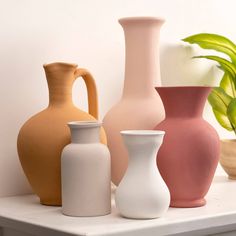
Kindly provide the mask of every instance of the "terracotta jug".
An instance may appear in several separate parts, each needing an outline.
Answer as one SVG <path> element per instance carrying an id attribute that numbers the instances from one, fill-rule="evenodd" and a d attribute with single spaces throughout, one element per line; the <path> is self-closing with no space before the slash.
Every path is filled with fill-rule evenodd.
<path id="1" fill-rule="evenodd" d="M 165 120 L 156 126 L 155 129 L 160 130 L 164 130 L 166 133 L 163 143 L 159 151 L 157 161 L 158 168 L 170 191 L 171 197 L 171 207 L 198 207 L 204 205 L 206 202 L 204 198 L 208 191 L 210 186 L 218 163 L 220 150 L 220 143 L 218 135 L 214 128 L 202 118 L 203 109 L 208 95 L 211 89 L 210 87 L 200 87 L 157 87 L 156 89 L 161 97 L 165 108 L 166 116 Z"/>
<path id="2" fill-rule="evenodd" d="M 87 70 L 77 68 L 77 64 L 57 63 L 51 63 L 53 64 L 44 65 L 49 91 L 49 104 L 46 109 L 35 115 L 26 122 L 21 129 L 18 136 L 18 140 L 17 144 L 20 161 L 27 178 L 32 187 L 33 191 L 40 197 L 40 203 L 47 205 L 61 205 L 61 170 L 60 159 L 62 150 L 66 145 L 70 143 L 70 131 L 67 125 L 67 122 L 75 120 L 94 120 L 98 118 L 97 94 L 96 87 L 93 77 Z M 79 109 L 73 105 L 72 98 L 72 85 L 76 78 L 81 76 L 84 80 L 87 86 L 88 94 L 89 114 Z M 103 129 L 101 132 L 101 141 L 106 144 L 106 137 Z"/>
<path id="3" fill-rule="evenodd" d="M 125 77 L 123 94 L 121 99 L 106 115 L 103 121 L 108 140 L 108 146 L 111 152 L 112 168 L 112 180 L 114 184 L 118 185 L 122 178 L 128 166 L 128 153 L 121 139 L 120 130 L 134 129 L 151 129 L 164 118 L 164 109 L 160 98 L 154 89 L 155 85 L 161 86 L 158 48 L 159 34 L 160 28 L 164 21 L 162 19 L 151 17 L 132 17 L 118 20 L 124 29 L 126 48 Z"/>

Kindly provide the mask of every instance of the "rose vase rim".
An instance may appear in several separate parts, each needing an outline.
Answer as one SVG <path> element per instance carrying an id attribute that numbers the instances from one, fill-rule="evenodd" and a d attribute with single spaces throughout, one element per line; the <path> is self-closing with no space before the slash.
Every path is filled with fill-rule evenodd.
<path id="1" fill-rule="evenodd" d="M 154 88 L 159 89 L 166 89 L 181 88 L 214 88 L 218 86 L 213 86 L 205 85 L 207 86 L 203 85 L 197 85 L 195 86 L 157 86 Z"/>

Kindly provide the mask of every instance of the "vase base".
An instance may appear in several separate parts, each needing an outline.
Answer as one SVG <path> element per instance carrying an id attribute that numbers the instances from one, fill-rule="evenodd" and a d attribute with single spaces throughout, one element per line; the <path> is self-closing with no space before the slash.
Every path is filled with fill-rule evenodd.
<path id="1" fill-rule="evenodd" d="M 236 175 L 230 175 L 229 174 L 228 179 L 232 180 L 236 180 Z"/>
<path id="2" fill-rule="evenodd" d="M 158 216 L 150 215 L 152 216 L 148 215 L 131 215 L 121 214 L 120 212 L 120 216 L 127 219 L 143 220 L 148 220 L 160 218 L 162 215 L 156 215 Z"/>
<path id="3" fill-rule="evenodd" d="M 206 204 L 206 200 L 203 198 L 199 199 L 190 201 L 184 200 L 186 201 L 182 200 L 172 200 L 170 204 L 170 207 L 179 208 L 187 208 L 200 207 L 205 205 Z"/>
<path id="4" fill-rule="evenodd" d="M 104 212 L 97 213 L 91 214 L 92 213 L 87 214 L 75 213 L 66 212 L 62 210 L 62 214 L 69 217 L 94 217 L 105 216 L 111 214 L 111 210 Z"/>
<path id="5" fill-rule="evenodd" d="M 50 200 L 40 199 L 40 203 L 43 205 L 50 206 L 62 206 L 62 204 L 60 200 Z"/>

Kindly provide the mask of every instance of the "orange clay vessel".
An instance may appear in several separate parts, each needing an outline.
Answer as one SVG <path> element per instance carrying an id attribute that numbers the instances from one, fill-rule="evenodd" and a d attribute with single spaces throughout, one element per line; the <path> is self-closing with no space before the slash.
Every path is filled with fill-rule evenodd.
<path id="1" fill-rule="evenodd" d="M 77 68 L 77 64 L 57 63 L 51 63 L 53 64 L 44 65 L 49 91 L 49 105 L 46 109 L 35 115 L 26 122 L 21 129 L 18 136 L 18 140 L 17 144 L 20 161 L 28 180 L 32 187 L 34 192 L 40 197 L 40 203 L 47 205 L 61 205 L 61 153 L 63 148 L 70 143 L 70 131 L 67 125 L 69 121 L 96 120 L 98 117 L 98 109 L 96 85 L 92 76 L 87 70 Z M 77 77 L 82 77 L 86 83 L 88 94 L 89 114 L 75 107 L 72 101 L 72 86 Z M 101 142 L 106 144 L 106 138 L 104 130 L 102 128 L 100 135 Z"/>

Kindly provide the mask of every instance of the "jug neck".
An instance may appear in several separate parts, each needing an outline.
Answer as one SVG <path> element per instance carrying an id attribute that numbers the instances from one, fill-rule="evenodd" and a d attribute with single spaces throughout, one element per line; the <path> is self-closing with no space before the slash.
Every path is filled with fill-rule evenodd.
<path id="1" fill-rule="evenodd" d="M 44 65 L 44 68 L 47 80 L 49 92 L 49 107 L 62 106 L 68 106 L 73 105 L 72 98 L 72 87 L 75 80 L 75 74 L 74 74 L 77 67 L 77 65 L 75 64 L 59 63 L 54 63 L 50 64 Z"/>
<path id="2" fill-rule="evenodd" d="M 187 86 L 185 87 L 156 87 L 156 89 L 160 96 L 164 105 L 165 110 L 166 118 L 198 118 L 202 117 L 204 106 L 206 102 L 207 97 L 211 91 L 211 87 L 199 86 Z"/>
<path id="3" fill-rule="evenodd" d="M 150 17 L 131 17 L 129 18 L 124 18 L 119 20 L 119 22 L 123 28 L 125 37 L 125 80 L 124 84 L 123 97 L 132 96 L 150 96 L 150 94 L 153 94 L 155 86 L 161 86 L 160 74 L 159 57 L 159 35 L 161 26 L 164 22 L 164 20 L 158 18 Z"/>
<path id="4" fill-rule="evenodd" d="M 101 123 L 99 123 L 95 121 L 82 121 L 78 122 L 74 121 L 76 122 L 69 122 L 68 125 L 70 129 L 71 133 L 71 143 L 83 144 L 92 143 L 99 143 L 100 137 L 100 131 Z"/>

